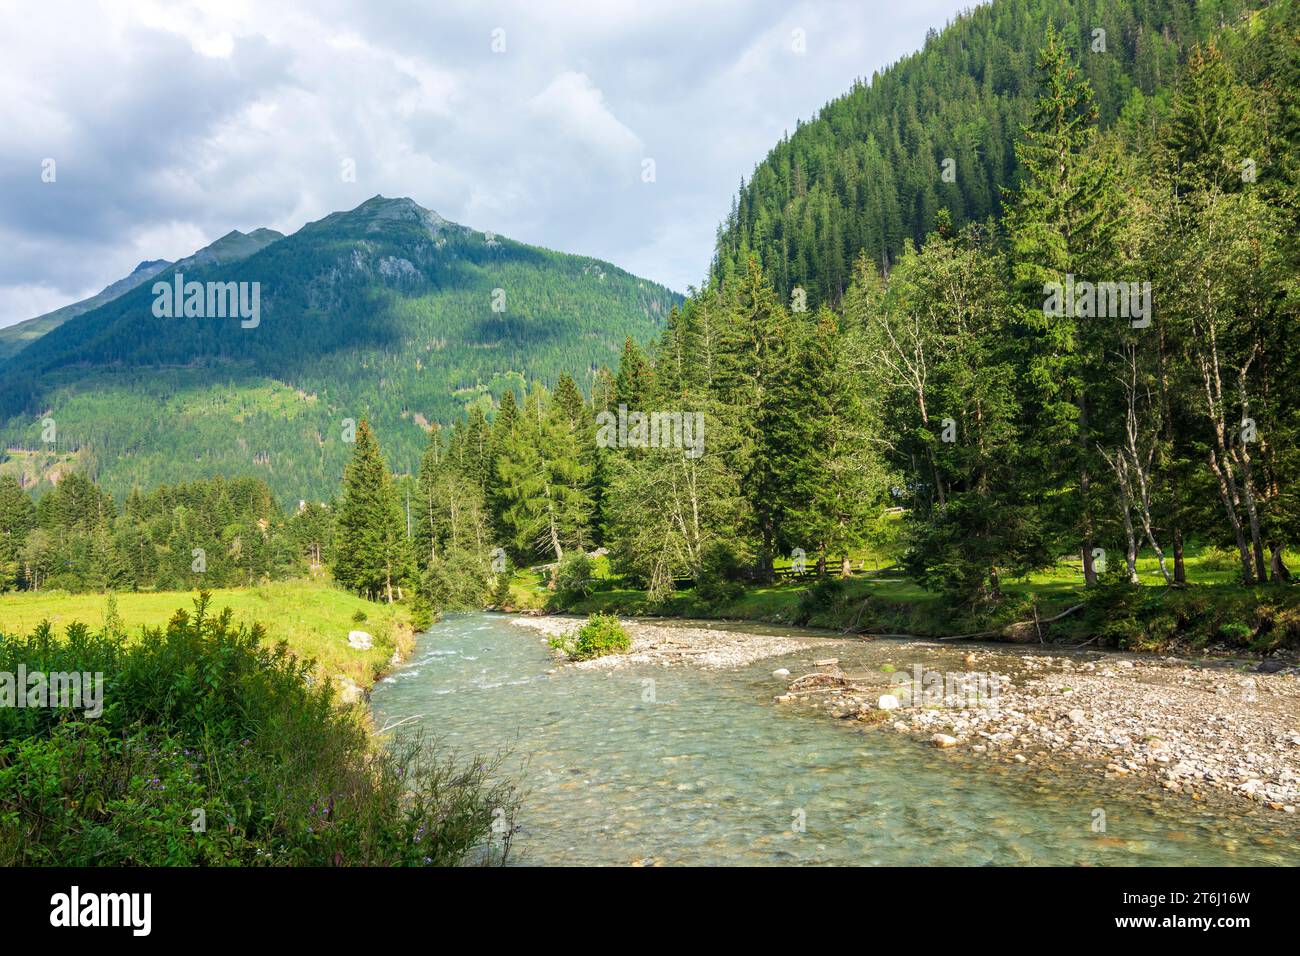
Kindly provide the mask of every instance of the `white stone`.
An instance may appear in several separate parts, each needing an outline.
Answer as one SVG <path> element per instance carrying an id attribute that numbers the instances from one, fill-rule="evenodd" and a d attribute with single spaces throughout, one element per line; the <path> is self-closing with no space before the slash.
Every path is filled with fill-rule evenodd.
<path id="1" fill-rule="evenodd" d="M 348 638 L 348 644 L 351 649 L 368 650 L 373 647 L 373 638 L 369 633 L 358 630 L 349 631 Z"/>
<path id="2" fill-rule="evenodd" d="M 935 733 L 931 739 L 931 743 L 935 746 L 941 748 L 947 748 L 955 746 L 959 743 L 956 738 L 942 733 Z"/>
<path id="3" fill-rule="evenodd" d="M 900 701 L 896 696 L 887 694 L 879 696 L 878 705 L 879 709 L 889 711 L 896 709 L 900 706 Z"/>

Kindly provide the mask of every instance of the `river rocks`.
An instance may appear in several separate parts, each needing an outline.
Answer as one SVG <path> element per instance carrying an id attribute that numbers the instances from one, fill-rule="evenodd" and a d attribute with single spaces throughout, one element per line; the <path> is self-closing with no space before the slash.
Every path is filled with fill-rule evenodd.
<path id="1" fill-rule="evenodd" d="M 850 721 L 857 728 L 907 734 L 941 749 L 959 747 L 988 759 L 1049 768 L 1070 761 L 1098 775 L 1147 783 L 1155 800 L 1175 792 L 1200 800 L 1208 790 L 1252 801 L 1266 814 L 1276 803 L 1279 816 L 1300 804 L 1300 676 L 1289 671 L 1252 673 L 1245 688 L 1240 666 L 1147 657 L 1132 659 L 1096 651 L 1070 653 L 1038 645 L 961 647 L 918 640 L 878 642 L 867 655 L 858 640 L 758 634 L 700 623 L 676 625 L 631 621 L 625 624 L 634 643 L 630 653 L 564 666 L 613 668 L 638 662 L 661 666 L 738 667 L 780 654 L 791 655 L 769 674 L 791 683 L 775 702 Z M 939 674 L 943 680 L 942 700 L 925 700 L 912 691 L 917 667 L 922 674 Z M 512 619 L 544 634 L 571 631 L 579 619 L 553 616 L 532 620 Z"/>
<path id="2" fill-rule="evenodd" d="M 348 646 L 353 649 L 360 650 L 370 650 L 373 646 L 373 638 L 369 633 L 359 630 L 354 630 L 349 632 L 348 637 Z"/>
<path id="3" fill-rule="evenodd" d="M 713 669 L 739 667 L 767 658 L 804 650 L 817 641 L 795 636 L 757 634 L 682 624 L 663 624 L 631 619 L 619 619 L 633 643 L 630 651 L 563 665 L 580 669 L 610 670 L 636 663 L 669 666 L 688 664 Z M 584 619 L 566 615 L 552 615 L 538 618 L 512 617 L 511 624 L 535 629 L 548 637 L 566 633 L 583 624 Z"/>

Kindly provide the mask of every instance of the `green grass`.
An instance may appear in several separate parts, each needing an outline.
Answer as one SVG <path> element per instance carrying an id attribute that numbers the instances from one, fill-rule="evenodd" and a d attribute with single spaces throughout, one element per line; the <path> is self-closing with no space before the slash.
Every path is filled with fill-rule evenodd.
<path id="1" fill-rule="evenodd" d="M 327 676 L 345 675 L 364 688 L 372 685 L 398 647 L 409 647 L 411 632 L 406 608 L 377 604 L 339 590 L 320 580 L 298 580 L 270 583 L 253 588 L 212 590 L 211 614 L 229 606 L 237 624 L 263 623 L 272 642 L 285 641 L 299 658 L 314 657 Z M 9 593 L 0 595 L 0 633 L 14 635 L 28 634 L 40 621 L 49 620 L 59 634 L 76 621 L 96 629 L 104 623 L 107 595 L 99 593 L 71 594 L 62 591 Z M 192 610 L 196 592 L 165 591 L 116 594 L 118 611 L 129 632 L 137 636 L 142 626 L 164 626 L 178 609 Z M 366 630 L 374 639 L 374 647 L 368 651 L 352 650 L 346 645 L 349 630 Z M 354 622 L 353 616 L 359 612 L 367 616 L 363 622 Z"/>
<path id="2" fill-rule="evenodd" d="M 1085 598 L 1080 560 L 1071 557 L 1025 579 L 1004 581 L 1004 600 L 999 606 L 975 615 L 949 606 L 942 596 L 897 573 L 870 576 L 856 575 L 844 583 L 842 594 L 823 606 L 813 606 L 811 581 L 787 581 L 747 588 L 739 598 L 726 604 L 710 604 L 690 589 L 679 590 L 663 602 L 651 603 L 645 591 L 622 587 L 604 558 L 595 560 L 597 591 L 566 610 L 581 614 L 600 613 L 744 620 L 842 629 L 852 625 L 877 631 L 937 636 L 1001 627 L 1016 621 L 1030 620 L 1036 606 L 1040 617 L 1051 617 Z M 1141 590 L 1058 622 L 1053 629 L 1054 639 L 1078 643 L 1101 633 L 1101 644 L 1139 650 L 1166 650 L 1176 647 L 1196 651 L 1211 646 L 1253 651 L 1269 650 L 1300 638 L 1300 588 L 1240 585 L 1233 556 L 1191 546 L 1184 555 L 1189 588 L 1166 589 L 1154 554 L 1140 554 L 1137 564 Z M 555 606 L 543 568 L 518 571 L 511 587 L 519 608 Z M 1109 553 L 1110 566 L 1123 565 L 1123 554 Z M 1295 567 L 1297 557 L 1288 554 L 1288 563 Z M 853 555 L 854 568 L 863 556 Z M 1166 558 L 1172 574 L 1172 556 Z"/>

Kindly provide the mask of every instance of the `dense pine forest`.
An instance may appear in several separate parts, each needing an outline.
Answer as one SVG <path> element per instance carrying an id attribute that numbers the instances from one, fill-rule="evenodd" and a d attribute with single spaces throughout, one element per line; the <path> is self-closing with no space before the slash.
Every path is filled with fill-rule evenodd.
<path id="1" fill-rule="evenodd" d="M 1154 554 L 1164 585 L 1186 584 L 1185 551 L 1192 544 L 1227 550 L 1242 585 L 1288 582 L 1285 550 L 1300 540 L 1295 477 L 1300 405 L 1295 388 L 1300 142 L 1300 21 L 1294 1 L 1259 10 L 1170 4 L 1166 27 L 1129 32 L 1127 13 L 1110 18 L 1106 52 L 1094 52 L 1072 13 L 1062 30 L 1020 2 L 979 9 L 873 86 L 856 91 L 775 151 L 740 197 L 746 223 L 764 196 L 779 196 L 775 169 L 795 170 L 797 201 L 775 200 L 792 226 L 822 180 L 816 150 L 833 150 L 837 111 L 866 110 L 960 38 L 987 37 L 989 58 L 1036 22 L 1031 84 L 1014 69 L 984 86 L 1028 99 L 1023 115 L 1006 99 L 1006 156 L 981 174 L 959 160 L 957 188 L 988 193 L 985 201 L 947 200 L 938 169 L 925 188 L 935 205 L 881 254 L 864 236 L 844 232 L 830 258 L 853 246 L 842 284 L 829 260 L 775 259 L 734 220 L 721 236 L 715 275 L 667 318 L 649 351 L 628 336 L 617 366 L 504 389 L 448 427 L 433 424 L 417 473 L 396 478 L 380 447 L 387 435 L 362 420 L 337 496 L 283 514 L 262 482 L 214 480 L 132 494 L 121 511 L 86 479 L 69 477 L 35 504 L 12 482 L 0 486 L 4 532 L 0 582 L 11 587 L 171 587 L 194 583 L 193 549 L 208 555 L 207 574 L 231 584 L 328 565 L 343 586 L 382 600 L 417 598 L 435 607 L 470 607 L 507 598 L 510 568 L 548 563 L 561 593 L 593 548 L 604 548 L 621 582 L 660 600 L 684 585 L 722 601 L 749 583 L 771 581 L 778 560 L 798 552 L 827 579 L 848 574 L 855 554 L 884 548 L 917 583 L 974 612 L 999 605 L 1005 584 L 1073 557 L 1087 586 L 1136 584 L 1138 554 Z M 977 108 L 978 97 L 941 96 L 947 108 Z M 962 126 L 940 112 L 920 112 L 952 132 Z M 900 133 L 914 126 L 882 113 L 879 121 Z"/>
<path id="2" fill-rule="evenodd" d="M 1044 24 L 1054 22 L 1092 89 L 1099 122 L 1136 151 L 1142 148 L 1159 117 L 1167 114 L 1172 86 L 1190 49 L 1263 4 L 1254 0 L 1066 0 L 1001 0 L 963 13 L 946 30 L 931 30 L 923 49 L 858 84 L 780 142 L 741 187 L 720 233 L 713 275 L 721 278 L 744 271 L 748 257 L 755 254 L 773 285 L 784 296 L 799 285 L 812 303 L 838 305 L 852 280 L 855 261 L 862 252 L 881 268 L 889 268 L 903 252 L 907 239 L 919 246 L 936 227 L 941 209 L 958 225 L 1002 216 L 1006 190 L 1023 171 L 1015 143 L 1039 91 L 1035 51 L 1042 45 Z"/>

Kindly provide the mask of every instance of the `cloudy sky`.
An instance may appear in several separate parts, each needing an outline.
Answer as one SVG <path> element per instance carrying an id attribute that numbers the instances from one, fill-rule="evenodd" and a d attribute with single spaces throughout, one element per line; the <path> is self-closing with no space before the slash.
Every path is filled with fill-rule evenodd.
<path id="1" fill-rule="evenodd" d="M 355 0 L 178 2 L 0 1 L 0 327 L 94 294 L 145 259 L 182 257 L 229 231 L 268 226 L 284 232 L 375 195 L 407 196 L 457 222 L 549 248 L 597 256 L 682 292 L 706 273 L 716 229 L 739 184 L 779 137 L 853 83 L 922 45 L 927 27 L 941 27 L 972 0 L 861 0 L 857 2 L 754 0 L 521 0 L 514 2 Z M 355 165 L 355 183 L 344 175 L 347 160 Z"/>

